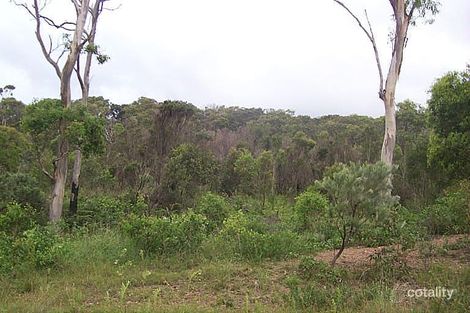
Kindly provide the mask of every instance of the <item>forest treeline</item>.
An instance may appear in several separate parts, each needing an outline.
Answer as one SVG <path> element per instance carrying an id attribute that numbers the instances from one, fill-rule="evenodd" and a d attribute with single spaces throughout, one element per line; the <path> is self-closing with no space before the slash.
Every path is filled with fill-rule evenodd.
<path id="1" fill-rule="evenodd" d="M 46 207 L 50 187 L 48 175 L 52 174 L 58 125 L 64 117 L 69 121 L 66 131 L 70 145 L 82 149 L 85 154 L 81 174 L 81 198 L 101 194 L 126 196 L 132 199 L 144 201 L 152 211 L 163 209 L 167 212 L 180 211 L 192 207 L 197 196 L 207 191 L 228 195 L 243 194 L 261 199 L 264 205 L 269 198 L 278 194 L 294 197 L 315 181 L 322 178 L 327 168 L 338 163 L 374 163 L 379 161 L 384 125 L 383 117 L 375 118 L 355 115 L 345 116 L 333 115 L 318 117 L 295 115 L 292 111 L 220 106 L 200 109 L 189 103 L 181 101 L 159 101 L 142 97 L 130 104 L 117 105 L 102 97 L 89 97 L 86 108 L 78 100 L 71 109 L 63 109 L 59 100 L 45 99 L 26 105 L 10 96 L 4 95 L 1 108 L 2 172 L 2 208 L 8 201 L 31 202 L 40 207 Z M 409 100 L 397 104 L 397 142 L 393 183 L 393 193 L 399 196 L 403 205 L 417 207 L 430 203 L 451 182 L 468 176 L 468 149 L 465 145 L 466 136 L 459 141 L 458 133 L 468 136 L 468 102 L 468 71 L 460 73 L 454 72 L 440 78 L 433 87 L 431 100 L 427 109 Z M 448 102 L 459 102 L 448 94 L 452 88 L 460 88 L 453 97 L 462 97 L 463 107 Z M 446 136 L 450 134 L 452 138 L 446 141 L 439 141 L 439 135 Z M 35 199 L 28 199 L 28 192 L 14 189 L 27 188 Z M 70 172 L 74 162 L 69 162 Z M 73 161 L 73 151 L 69 157 Z"/>

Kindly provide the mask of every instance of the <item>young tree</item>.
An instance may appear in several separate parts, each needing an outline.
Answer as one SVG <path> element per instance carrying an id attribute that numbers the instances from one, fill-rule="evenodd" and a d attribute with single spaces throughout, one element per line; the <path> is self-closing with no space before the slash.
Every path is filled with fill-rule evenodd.
<path id="1" fill-rule="evenodd" d="M 35 0 L 26 2 L 12 1 L 17 5 L 25 9 L 33 18 L 36 25 L 35 32 L 36 38 L 40 46 L 42 53 L 46 60 L 53 68 L 60 81 L 60 97 L 63 108 L 67 108 L 71 106 L 71 79 L 81 53 L 90 39 L 89 32 L 86 27 L 90 14 L 97 2 L 105 2 L 101 0 L 71 0 L 75 13 L 75 17 L 73 21 L 56 22 L 53 18 L 44 15 L 43 11 L 47 7 L 48 1 Z M 51 221 L 56 222 L 61 218 L 67 173 L 67 158 L 69 151 L 69 144 L 65 135 L 65 130 L 67 127 L 65 119 L 60 119 L 58 127 L 59 137 L 57 141 L 57 147 L 56 158 L 53 163 L 54 167 L 52 176 L 53 180 L 53 188 L 49 213 L 49 217 Z M 51 36 L 49 36 L 49 45 L 45 41 L 46 36 L 43 32 L 42 26 L 45 24 L 62 33 L 64 40 L 62 47 L 53 47 Z M 65 61 L 61 61 L 65 55 Z"/>
<path id="2" fill-rule="evenodd" d="M 367 26 L 341 1 L 337 0 L 332 0 L 342 7 L 355 19 L 359 26 L 368 38 L 372 45 L 379 74 L 379 98 L 383 101 L 385 110 L 385 130 L 381 154 L 381 161 L 390 166 L 393 164 L 393 156 L 396 140 L 395 96 L 397 83 L 399 78 L 403 61 L 404 52 L 407 42 L 407 38 L 408 30 L 410 25 L 415 25 L 418 18 L 424 18 L 430 14 L 433 15 L 437 14 L 440 5 L 439 1 L 431 0 L 388 0 L 393 10 L 393 17 L 395 24 L 392 41 L 392 55 L 390 61 L 389 69 L 385 81 L 380 59 L 376 40 L 366 11 L 365 13 Z M 432 19 L 427 19 L 426 22 L 432 22 Z"/>
<path id="3" fill-rule="evenodd" d="M 339 164 L 330 169 L 326 174 L 322 181 L 317 182 L 317 187 L 321 190 L 325 191 L 330 201 L 329 214 L 330 221 L 336 228 L 341 238 L 341 245 L 338 251 L 334 256 L 331 262 L 333 266 L 364 223 L 373 221 L 375 219 L 383 218 L 383 214 L 397 202 L 397 198 L 391 195 L 391 184 L 389 178 L 391 172 L 391 168 L 383 163 L 358 165 L 352 163 L 349 165 Z"/>
<path id="4" fill-rule="evenodd" d="M 257 179 L 257 187 L 262 199 L 262 203 L 264 208 L 266 201 L 267 197 L 274 194 L 274 176 L 273 172 L 274 164 L 274 159 L 273 155 L 271 151 L 263 151 L 257 158 L 256 160 L 258 172 Z"/>

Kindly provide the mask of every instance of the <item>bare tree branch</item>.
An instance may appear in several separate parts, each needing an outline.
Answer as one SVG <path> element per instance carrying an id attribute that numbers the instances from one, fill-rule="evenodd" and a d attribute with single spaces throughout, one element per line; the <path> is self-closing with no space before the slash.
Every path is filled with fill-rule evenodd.
<path id="1" fill-rule="evenodd" d="M 41 15 L 40 14 L 40 18 L 41 18 L 49 25 L 58 29 L 62 29 L 68 31 L 74 31 L 74 28 L 70 28 L 66 27 L 67 25 L 76 26 L 76 23 L 70 22 L 65 21 L 60 24 L 56 24 L 51 18 Z"/>
<path id="2" fill-rule="evenodd" d="M 48 63 L 50 63 L 54 69 L 59 79 L 63 76 L 60 69 L 58 63 L 53 60 L 51 56 L 51 51 L 48 52 L 45 46 L 41 33 L 41 20 L 39 10 L 38 1 L 34 0 L 33 8 L 34 10 L 34 16 L 36 23 L 36 29 L 35 34 L 38 41 L 40 45 L 42 51 Z"/>
<path id="3" fill-rule="evenodd" d="M 374 52 L 378 70 L 379 74 L 379 98 L 383 100 L 385 96 L 384 91 L 384 81 L 383 72 L 380 60 L 380 58 L 373 31 L 370 21 L 368 17 L 367 10 L 365 10 L 365 15 L 369 26 L 371 38 L 371 42 L 373 47 Z"/>
<path id="4" fill-rule="evenodd" d="M 377 66 L 379 74 L 379 98 L 383 100 L 385 95 L 384 92 L 384 83 L 383 72 L 380 60 L 380 58 L 377 46 L 373 32 L 371 24 L 366 11 L 365 10 L 366 19 L 369 27 L 369 31 L 365 28 L 359 18 L 341 1 L 337 0 L 332 0 L 342 7 L 355 19 L 359 26 L 363 31 L 366 35 L 371 43 L 373 48 Z M 394 0 L 390 0 L 391 2 Z"/>

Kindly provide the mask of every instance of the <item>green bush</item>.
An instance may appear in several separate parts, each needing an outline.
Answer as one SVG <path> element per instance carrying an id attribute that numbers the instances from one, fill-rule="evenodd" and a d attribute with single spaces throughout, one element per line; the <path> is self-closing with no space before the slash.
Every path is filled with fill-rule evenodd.
<path id="1" fill-rule="evenodd" d="M 422 225 L 419 214 L 413 212 L 402 206 L 398 205 L 397 207 L 391 208 L 386 219 L 380 220 L 373 223 L 367 223 L 359 230 L 354 244 L 369 246 L 381 246 L 399 243 L 405 248 L 411 248 L 419 240 L 424 238 L 426 230 Z"/>
<path id="2" fill-rule="evenodd" d="M 422 219 L 430 235 L 444 235 L 464 233 L 470 232 L 470 181 L 462 181 L 456 186 L 447 190 L 445 195 L 437 199 L 434 205 L 427 207 L 422 213 Z"/>
<path id="3" fill-rule="evenodd" d="M 211 232 L 218 228 L 222 225 L 224 220 L 228 217 L 230 210 L 229 205 L 223 196 L 218 195 L 211 192 L 207 192 L 201 196 L 198 200 L 195 208 L 195 212 L 204 215 L 207 219 L 208 232 Z"/>
<path id="4" fill-rule="evenodd" d="M 9 203 L 4 210 L 0 212 L 0 230 L 9 236 L 16 237 L 20 235 L 25 231 L 32 228 L 36 225 L 36 220 L 37 213 L 32 207 L 28 206 L 23 206 L 19 204 L 15 203 Z"/>
<path id="5" fill-rule="evenodd" d="M 345 274 L 344 270 L 333 267 L 328 264 L 327 263 L 315 260 L 312 256 L 303 256 L 300 261 L 298 269 L 299 275 L 302 279 L 313 280 L 326 284 L 335 285 L 341 283 L 342 278 Z"/>
<path id="6" fill-rule="evenodd" d="M 125 214 L 133 212 L 138 213 L 147 205 L 141 199 L 137 199 L 137 201 L 131 201 L 105 195 L 98 196 L 87 198 L 82 201 L 79 201 L 79 205 L 77 213 L 72 219 L 73 222 L 80 226 L 112 227 L 118 225 L 125 215 Z"/>
<path id="7" fill-rule="evenodd" d="M 2 231 L 0 231 L 0 274 L 4 273 L 8 273 L 12 271 L 14 267 L 13 246 L 13 238 Z"/>
<path id="8" fill-rule="evenodd" d="M 305 246 L 300 235 L 288 230 L 273 232 L 264 232 L 252 227 L 253 223 L 247 215 L 239 210 L 231 215 L 224 221 L 223 226 L 219 234 L 206 244 L 206 248 L 213 244 L 213 253 L 217 254 L 219 257 L 241 259 L 253 261 L 260 261 L 267 258 L 276 259 L 286 258 L 290 256 L 295 256 L 301 251 L 305 249 Z"/>
<path id="9" fill-rule="evenodd" d="M 66 252 L 63 239 L 50 227 L 37 226 L 24 232 L 22 237 L 18 239 L 15 243 L 19 252 L 22 261 L 33 265 L 37 268 L 46 268 L 58 264 L 62 259 Z"/>
<path id="10" fill-rule="evenodd" d="M 122 228 L 136 243 L 139 247 L 148 253 L 162 255 L 168 255 L 185 252 L 191 252 L 197 249 L 206 236 L 206 225 L 207 221 L 205 216 L 189 211 L 182 214 L 175 214 L 169 217 L 160 217 L 152 216 L 150 217 L 131 215 L 122 223 Z"/>
<path id="11" fill-rule="evenodd" d="M 329 205 L 327 198 L 318 192 L 312 187 L 310 187 L 304 192 L 299 195 L 296 199 L 295 205 L 294 209 L 297 216 L 299 226 L 301 230 L 306 230 L 313 231 L 317 230 L 319 224 L 323 223 L 326 217 L 328 205 Z"/>
<path id="12" fill-rule="evenodd" d="M 65 242 L 53 229 L 48 226 L 42 226 L 36 225 L 29 229 L 24 231 L 21 235 L 14 237 L 3 232 L 0 232 L 0 273 L 6 274 L 15 270 L 24 269 L 37 268 L 35 269 L 47 268 L 61 264 L 66 253 Z"/>
<path id="13" fill-rule="evenodd" d="M 6 173 L 0 176 L 0 211 L 5 208 L 6 205 L 11 202 L 15 202 L 24 205 L 29 205 L 37 209 L 45 207 L 45 194 L 39 187 L 39 182 L 32 175 L 21 173 Z"/>

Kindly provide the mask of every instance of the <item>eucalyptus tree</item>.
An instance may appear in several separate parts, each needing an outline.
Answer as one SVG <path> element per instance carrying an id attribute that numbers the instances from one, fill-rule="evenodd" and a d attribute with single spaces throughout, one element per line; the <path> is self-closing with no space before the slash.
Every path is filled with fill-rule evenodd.
<path id="1" fill-rule="evenodd" d="M 44 57 L 53 69 L 60 82 L 60 95 L 61 105 L 65 108 L 70 108 L 72 101 L 71 80 L 81 53 L 90 39 L 90 31 L 86 28 L 89 23 L 91 14 L 90 14 L 96 2 L 104 2 L 101 0 L 72 0 L 69 2 L 71 8 L 74 13 L 72 20 L 59 21 L 51 16 L 47 16 L 45 12 L 49 5 L 48 0 L 33 0 L 31 1 L 11 1 L 16 5 L 23 8 L 33 19 L 35 23 L 35 36 Z M 62 212 L 67 174 L 67 159 L 69 152 L 69 144 L 65 134 L 67 121 L 64 118 L 59 121 L 57 129 L 58 133 L 56 157 L 53 162 L 53 172 L 51 175 L 53 186 L 49 215 L 51 221 L 56 222 L 61 218 Z M 51 33 L 62 35 L 63 40 L 62 44 L 54 46 Z M 44 31 L 44 26 L 48 27 L 49 31 Z"/>
<path id="2" fill-rule="evenodd" d="M 100 51 L 100 48 L 95 41 L 99 17 L 105 8 L 105 3 L 111 0 L 97 0 L 92 4 L 90 4 L 89 15 L 90 13 L 90 26 L 88 31 L 86 34 L 86 45 L 82 48 L 83 50 L 77 59 L 75 69 L 76 76 L 80 86 L 82 94 L 81 100 L 85 107 L 88 103 L 90 85 L 90 76 L 93 57 L 96 57 L 98 64 L 103 64 L 111 58 Z M 82 158 L 82 151 L 78 148 L 75 152 L 75 157 L 72 175 L 71 190 L 69 210 L 73 216 L 77 211 L 79 188 L 79 179 L 81 170 Z M 81 55 L 85 55 L 85 62 L 82 67 Z"/>
<path id="3" fill-rule="evenodd" d="M 391 38 L 392 44 L 392 52 L 388 72 L 385 78 L 380 58 L 376 39 L 366 10 L 365 12 L 366 24 L 341 1 L 337 0 L 332 0 L 346 10 L 356 21 L 371 43 L 374 53 L 379 75 L 379 88 L 378 95 L 384 104 L 385 112 L 385 130 L 381 153 L 381 161 L 390 166 L 393 164 L 393 155 L 396 142 L 396 118 L 395 97 L 396 89 L 400 74 L 404 55 L 404 51 L 407 44 L 409 26 L 415 25 L 418 19 L 423 19 L 430 24 L 434 20 L 427 17 L 436 15 L 439 10 L 440 2 L 435 0 L 389 0 L 393 13 L 393 18 L 395 25 Z"/>

